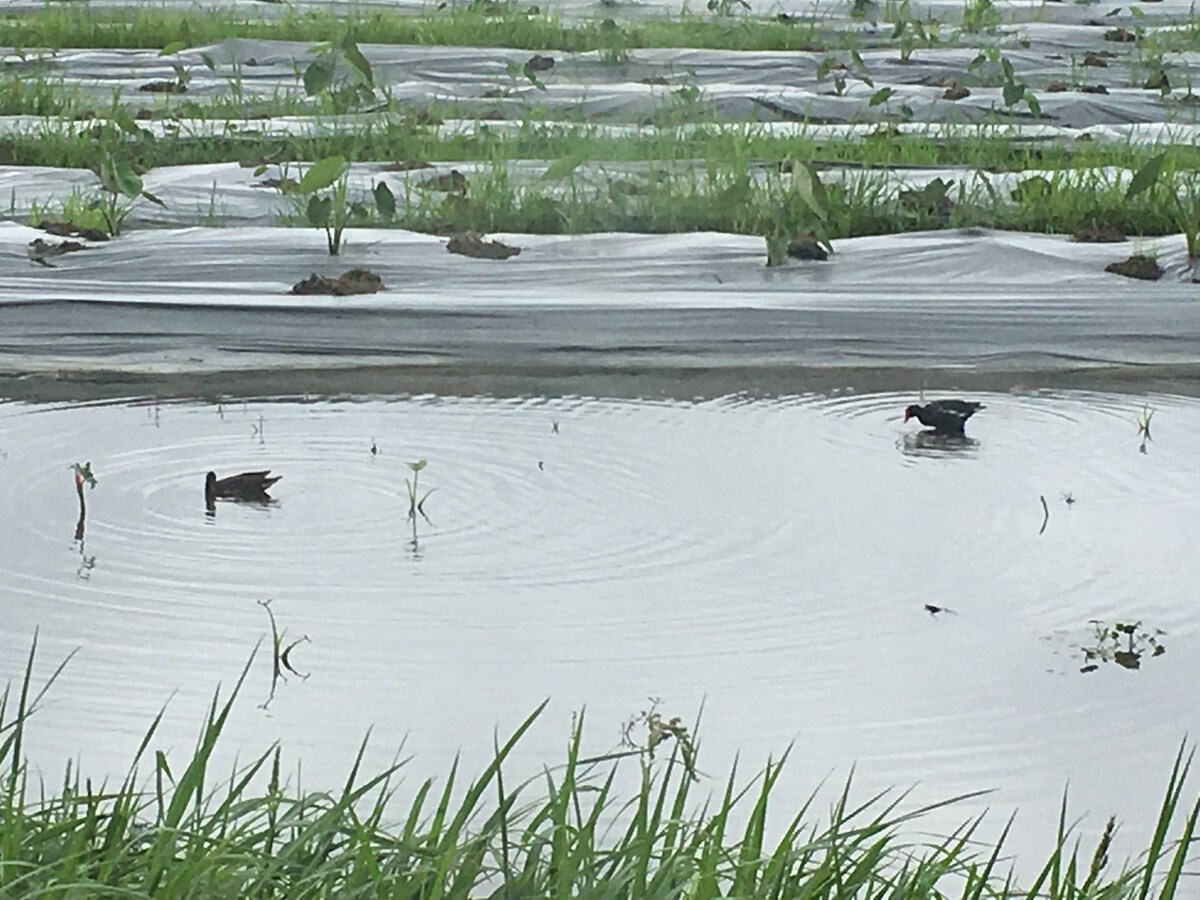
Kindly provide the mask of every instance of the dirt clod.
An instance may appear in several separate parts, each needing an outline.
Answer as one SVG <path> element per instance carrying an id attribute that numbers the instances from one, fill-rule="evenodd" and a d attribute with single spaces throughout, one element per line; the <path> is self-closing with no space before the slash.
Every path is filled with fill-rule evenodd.
<path id="1" fill-rule="evenodd" d="M 1085 243 L 1115 243 L 1124 242 L 1128 239 L 1121 230 L 1113 226 L 1104 225 L 1082 228 L 1071 237 L 1074 242 Z"/>
<path id="2" fill-rule="evenodd" d="M 175 80 L 171 81 L 154 81 L 143 84 L 137 89 L 142 92 L 152 93 L 181 94 L 187 93 L 187 85 L 180 81 Z"/>
<path id="3" fill-rule="evenodd" d="M 1140 254 L 1135 254 L 1125 260 L 1111 263 L 1104 268 L 1107 272 L 1141 280 L 1156 281 L 1162 277 L 1164 271 L 1155 258 Z"/>
<path id="4" fill-rule="evenodd" d="M 448 252 L 479 259 L 502 260 L 518 255 L 521 251 L 518 247 L 507 245 L 497 240 L 485 241 L 474 231 L 452 235 L 446 246 Z"/>
<path id="5" fill-rule="evenodd" d="M 291 293 L 298 295 L 322 295 L 345 296 L 374 293 L 386 289 L 379 276 L 365 269 L 356 268 L 346 272 L 336 278 L 320 275 L 315 273 L 293 286 Z"/>
<path id="6" fill-rule="evenodd" d="M 108 234 L 98 229 L 77 226 L 69 222 L 53 220 L 43 220 L 38 223 L 37 228 L 50 234 L 61 237 L 79 237 L 91 241 L 109 241 Z"/>

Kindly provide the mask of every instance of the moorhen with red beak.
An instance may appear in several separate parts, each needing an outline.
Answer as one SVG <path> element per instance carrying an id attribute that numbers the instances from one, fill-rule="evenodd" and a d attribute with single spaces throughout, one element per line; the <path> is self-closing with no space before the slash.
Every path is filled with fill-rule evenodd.
<path id="1" fill-rule="evenodd" d="M 938 434 L 948 436 L 964 436 L 964 427 L 967 420 L 979 410 L 986 407 L 979 402 L 950 399 L 930 402 L 924 406 L 910 405 L 904 410 L 904 422 L 915 417 L 922 424 L 933 429 Z"/>

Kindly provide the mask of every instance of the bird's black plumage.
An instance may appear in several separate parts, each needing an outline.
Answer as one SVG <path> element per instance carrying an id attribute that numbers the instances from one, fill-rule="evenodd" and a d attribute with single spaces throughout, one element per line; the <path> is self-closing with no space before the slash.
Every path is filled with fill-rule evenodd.
<path id="1" fill-rule="evenodd" d="M 211 510 L 217 499 L 250 500 L 257 501 L 270 500 L 267 490 L 283 476 L 270 477 L 270 470 L 256 472 L 246 472 L 220 479 L 211 471 L 206 474 L 205 492 L 206 504 Z"/>
<path id="2" fill-rule="evenodd" d="M 924 425 L 935 430 L 939 434 L 950 436 L 964 436 L 964 427 L 967 420 L 979 410 L 985 408 L 982 403 L 953 399 L 928 402 L 925 406 L 911 405 L 904 410 L 904 421 L 915 418 Z"/>

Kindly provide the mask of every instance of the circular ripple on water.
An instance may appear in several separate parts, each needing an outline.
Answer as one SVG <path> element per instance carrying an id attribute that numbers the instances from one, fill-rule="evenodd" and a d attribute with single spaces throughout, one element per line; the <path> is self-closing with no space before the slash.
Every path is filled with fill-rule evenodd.
<path id="1" fill-rule="evenodd" d="M 23 559 L 53 556 L 69 542 L 76 510 L 69 465 L 87 456 L 93 462 L 100 486 L 90 493 L 86 540 L 103 555 L 97 572 L 146 595 L 179 589 L 199 600 L 207 593 L 344 584 L 363 590 L 384 589 L 411 572 L 416 557 L 441 559 L 427 574 L 461 592 L 469 583 L 562 584 L 687 574 L 745 556 L 770 535 L 761 518 L 736 497 L 738 476 L 757 417 L 742 407 L 736 421 L 690 405 L 576 401 L 510 403 L 424 399 L 389 403 L 252 403 L 223 406 L 192 404 L 58 408 L 7 418 L 8 441 L 23 450 L 7 464 L 21 473 L 0 488 L 5 504 L 30 524 Z M 266 467 L 283 476 L 270 507 L 221 502 L 214 518 L 205 514 L 201 481 L 210 466 L 221 475 Z M 420 490 L 434 489 L 425 506 L 430 521 L 416 520 L 416 549 L 406 499 L 407 462 L 427 458 Z"/>

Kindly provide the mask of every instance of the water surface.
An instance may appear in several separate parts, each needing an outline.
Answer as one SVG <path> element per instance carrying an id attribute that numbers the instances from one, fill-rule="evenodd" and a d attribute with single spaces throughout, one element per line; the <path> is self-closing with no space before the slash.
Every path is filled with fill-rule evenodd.
<path id="1" fill-rule="evenodd" d="M 838 393 L 765 399 L 734 397 L 694 403 L 579 398 L 526 400 L 418 398 L 360 401 L 262 400 L 213 403 L 11 404 L 0 407 L 0 502 L 10 526 L 0 549 L 0 679 L 18 676 L 36 628 L 43 674 L 72 648 L 81 648 L 38 718 L 28 752 L 51 779 L 76 755 L 90 774 L 121 775 L 152 716 L 170 699 L 157 746 L 187 753 L 215 685 L 232 682 L 267 631 L 266 599 L 291 637 L 309 636 L 292 661 L 312 678 L 283 685 L 266 710 L 271 660 L 256 658 L 224 749 L 226 763 L 280 739 L 312 787 L 338 783 L 367 728 L 375 728 L 369 764 L 382 767 L 403 741 L 414 777 L 443 773 L 458 750 L 472 772 L 487 758 L 494 728 L 511 729 L 546 696 L 550 710 L 517 755 L 529 770 L 560 760 L 572 713 L 587 705 L 591 751 L 611 749 L 624 721 L 653 697 L 689 722 L 704 703 L 702 767 L 720 779 L 737 752 L 752 766 L 796 743 L 783 788 L 800 803 L 824 775 L 840 780 L 856 762 L 863 789 L 918 783 L 923 801 L 987 787 L 998 793 L 932 821 L 944 829 L 986 806 L 1022 810 L 1018 840 L 1045 850 L 1065 783 L 1093 832 L 1111 812 L 1132 820 L 1126 837 L 1136 844 L 1148 835 L 1176 745 L 1200 724 L 1191 695 L 1200 672 L 1195 650 L 1199 460 L 1190 437 L 1200 430 L 1200 405 L 1193 398 L 1076 392 L 973 395 L 988 405 L 970 424 L 971 443 L 928 442 L 899 420 L 912 395 Z M 1131 671 L 1108 660 L 1084 675 L 1082 648 L 1097 645 L 1092 622 L 1142 622 L 1168 650 Z M 201 488 L 207 468 L 222 474 L 267 467 L 283 475 L 269 507 L 223 503 L 208 517 Z M 73 540 L 78 511 L 69 464 L 87 459 L 97 475 L 82 542 Z M 407 520 L 404 478 L 419 457 L 429 520 Z M 1153 440 L 1141 454 L 1136 423 L 1146 401 L 1154 409 Z"/>

